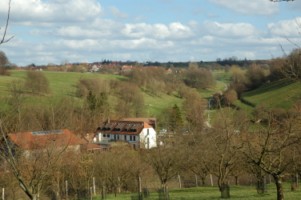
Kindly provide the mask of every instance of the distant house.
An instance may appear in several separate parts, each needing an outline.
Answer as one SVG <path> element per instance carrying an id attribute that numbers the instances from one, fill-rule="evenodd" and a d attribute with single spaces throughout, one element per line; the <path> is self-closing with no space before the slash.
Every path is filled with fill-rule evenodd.
<path id="1" fill-rule="evenodd" d="M 94 64 L 90 67 L 89 71 L 92 72 L 98 72 L 100 70 L 101 66 L 101 65 Z"/>
<path id="2" fill-rule="evenodd" d="M 124 65 L 121 67 L 121 71 L 124 72 L 130 71 L 134 68 L 133 67 L 132 65 Z"/>
<path id="3" fill-rule="evenodd" d="M 29 155 L 31 151 L 53 148 L 59 149 L 60 148 L 66 148 L 66 150 L 78 151 L 80 150 L 82 145 L 87 144 L 87 141 L 75 135 L 74 133 L 67 129 L 61 129 L 63 130 L 42 131 L 26 132 L 12 133 L 8 134 L 8 140 L 15 146 L 20 149 L 27 155 Z"/>
<path id="4" fill-rule="evenodd" d="M 148 149 L 153 148 L 157 146 L 157 134 L 155 130 L 155 119 L 151 118 L 127 118 L 129 119 L 115 120 L 109 120 L 105 122 L 99 127 L 98 127 L 95 135 L 92 142 L 105 145 L 111 144 L 113 142 L 125 142 L 131 144 L 135 148 L 144 148 Z"/>

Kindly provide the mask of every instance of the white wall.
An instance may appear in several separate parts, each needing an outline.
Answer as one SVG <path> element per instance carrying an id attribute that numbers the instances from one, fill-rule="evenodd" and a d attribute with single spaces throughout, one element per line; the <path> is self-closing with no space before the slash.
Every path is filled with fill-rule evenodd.
<path id="1" fill-rule="evenodd" d="M 155 130 L 152 128 L 144 128 L 140 134 L 140 139 L 141 147 L 144 146 L 142 147 L 149 149 L 147 148 L 152 148 L 157 147 L 156 135 L 157 135 Z"/>
<path id="2" fill-rule="evenodd" d="M 140 141 L 140 144 L 142 148 L 152 148 L 157 147 L 157 142 L 156 140 L 157 136 L 156 131 L 152 128 L 144 128 L 140 134 L 139 135 L 135 135 L 136 139 L 136 141 L 130 141 L 130 137 L 131 136 L 127 135 L 126 141 L 130 143 L 136 143 Z M 103 135 L 100 131 L 93 139 L 93 142 L 96 143 L 106 142 L 111 139 L 114 140 L 114 135 L 110 133 L 110 137 L 103 137 Z M 124 136 L 121 136 L 120 134 L 119 138 L 120 140 L 124 140 Z"/>

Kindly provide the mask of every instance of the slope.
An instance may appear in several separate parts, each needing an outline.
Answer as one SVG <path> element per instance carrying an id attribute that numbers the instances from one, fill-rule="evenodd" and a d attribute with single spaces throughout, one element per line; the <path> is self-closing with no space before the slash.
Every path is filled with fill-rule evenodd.
<path id="1" fill-rule="evenodd" d="M 241 100 L 244 103 L 249 105 L 253 107 L 260 106 L 265 106 L 271 108 L 281 108 L 288 109 L 292 107 L 295 102 L 301 99 L 301 82 L 299 81 L 294 82 L 289 80 L 281 80 L 275 82 L 267 83 L 256 89 L 248 92 L 243 93 Z"/>

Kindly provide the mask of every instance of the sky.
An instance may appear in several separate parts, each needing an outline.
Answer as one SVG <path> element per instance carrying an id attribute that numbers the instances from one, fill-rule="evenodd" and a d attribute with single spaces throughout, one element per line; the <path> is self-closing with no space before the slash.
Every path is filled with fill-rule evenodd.
<path id="1" fill-rule="evenodd" d="M 123 61 L 136 61 L 140 62 L 157 61 L 162 62 L 213 61 L 233 57 L 240 59 L 271 59 L 285 55 L 301 45 L 301 0 L 274 3 L 268 0 L 135 0 L 11 0 L 11 11 L 7 37 L 14 36 L 8 43 L 0 45 L 0 51 L 4 51 L 11 63 L 21 66 L 32 64 L 41 65 L 86 62 L 95 62 L 104 60 Z M 2 36 L 5 24 L 8 6 L 8 0 L 0 0 L 0 36 Z"/>

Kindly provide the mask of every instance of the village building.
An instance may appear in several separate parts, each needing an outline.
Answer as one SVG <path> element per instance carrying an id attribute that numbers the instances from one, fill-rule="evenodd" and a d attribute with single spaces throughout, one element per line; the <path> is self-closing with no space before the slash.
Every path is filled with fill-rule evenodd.
<path id="1" fill-rule="evenodd" d="M 87 145 L 87 141 L 79 137 L 69 130 L 67 129 L 63 129 L 61 130 L 41 131 L 25 132 L 11 133 L 7 135 L 8 140 L 14 148 L 20 149 L 26 155 L 30 155 L 31 152 L 35 151 L 51 149 L 51 148 L 56 149 L 62 149 L 70 151 L 80 151 L 83 145 Z"/>
<path id="2" fill-rule="evenodd" d="M 95 135 L 93 139 L 94 143 L 105 145 L 109 145 L 115 142 L 122 142 L 127 143 L 131 145 L 135 148 L 143 148 L 148 149 L 152 148 L 157 147 L 157 134 L 155 130 L 156 124 L 156 120 L 153 118 L 127 118 L 120 120 L 109 120 L 103 123 L 98 127 Z"/>

